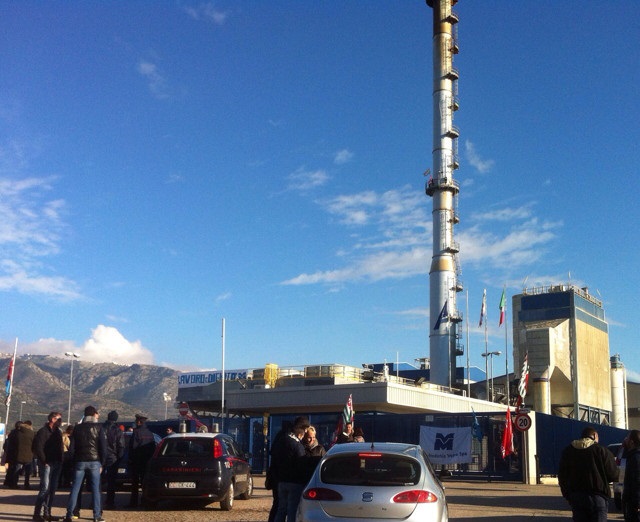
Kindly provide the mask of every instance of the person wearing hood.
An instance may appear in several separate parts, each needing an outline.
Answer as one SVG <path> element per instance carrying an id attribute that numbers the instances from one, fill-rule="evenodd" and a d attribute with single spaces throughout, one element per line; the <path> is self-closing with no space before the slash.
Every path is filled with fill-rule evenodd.
<path id="1" fill-rule="evenodd" d="M 598 432 L 592 427 L 588 427 L 583 430 L 581 438 L 571 442 L 562 452 L 559 464 L 558 479 L 562 494 L 571 506 L 574 522 L 603 522 L 607 520 L 608 502 L 610 495 L 609 483 L 617 479 L 618 471 L 613 454 L 605 447 L 598 444 Z"/>
<path id="2" fill-rule="evenodd" d="M 622 499 L 625 522 L 640 522 L 640 430 L 631 430 L 625 440 L 627 449 L 626 458 L 626 463 Z"/>

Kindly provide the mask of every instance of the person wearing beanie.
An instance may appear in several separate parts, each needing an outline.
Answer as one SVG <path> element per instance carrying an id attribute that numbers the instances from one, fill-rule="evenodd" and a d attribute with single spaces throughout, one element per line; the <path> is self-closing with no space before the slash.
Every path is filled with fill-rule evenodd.
<path id="1" fill-rule="evenodd" d="M 124 454 L 125 446 L 124 433 L 117 424 L 118 416 L 118 412 L 114 410 L 108 413 L 107 420 L 104 424 L 104 429 L 107 441 L 107 453 L 105 465 L 106 485 L 106 496 L 104 510 L 110 510 L 115 509 L 116 477 Z"/>

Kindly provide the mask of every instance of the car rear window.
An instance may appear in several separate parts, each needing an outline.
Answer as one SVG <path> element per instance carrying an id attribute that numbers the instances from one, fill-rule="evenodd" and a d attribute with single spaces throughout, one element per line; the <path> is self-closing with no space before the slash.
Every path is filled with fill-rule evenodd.
<path id="1" fill-rule="evenodd" d="M 420 480 L 421 468 L 420 463 L 416 460 L 397 455 L 371 454 L 353 454 L 351 455 L 341 455 L 328 459 L 324 462 L 320 471 L 321 481 L 327 484 L 346 485 L 386 486 L 405 485 L 416 485 Z"/>
<path id="2" fill-rule="evenodd" d="M 159 452 L 161 456 L 195 457 L 213 454 L 212 445 L 214 439 L 191 439 L 180 438 L 176 439 L 165 439 L 162 447 Z"/>

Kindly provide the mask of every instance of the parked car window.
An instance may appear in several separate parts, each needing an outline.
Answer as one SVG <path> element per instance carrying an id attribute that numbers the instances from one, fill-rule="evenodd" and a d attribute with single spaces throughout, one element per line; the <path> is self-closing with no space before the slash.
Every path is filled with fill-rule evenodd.
<path id="1" fill-rule="evenodd" d="M 321 473 L 321 481 L 327 484 L 348 485 L 384 486 L 407 485 L 416 485 L 420 480 L 421 468 L 419 462 L 413 459 L 392 455 L 367 456 L 353 455 L 345 455 L 326 460 L 322 466 Z"/>
<path id="2" fill-rule="evenodd" d="M 183 457 L 204 455 L 211 452 L 211 447 L 212 439 L 193 440 L 191 439 L 166 439 L 161 449 L 160 454 L 163 456 L 179 456 Z"/>
<path id="3" fill-rule="evenodd" d="M 225 452 L 229 456 L 233 457 L 237 456 L 236 453 L 235 448 L 232 441 L 225 437 L 221 439 L 221 440 L 224 446 Z"/>

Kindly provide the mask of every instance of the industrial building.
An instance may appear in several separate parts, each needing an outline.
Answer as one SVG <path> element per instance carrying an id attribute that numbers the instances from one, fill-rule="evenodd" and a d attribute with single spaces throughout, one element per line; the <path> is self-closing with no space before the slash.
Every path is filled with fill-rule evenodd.
<path id="1" fill-rule="evenodd" d="M 528 401 L 536 412 L 627 428 L 626 380 L 623 366 L 618 356 L 610 357 L 608 327 L 601 301 L 589 293 L 588 289 L 568 284 L 527 289 L 512 298 L 514 368 L 522 368 L 525 355 L 528 359 L 529 371 Z"/>

